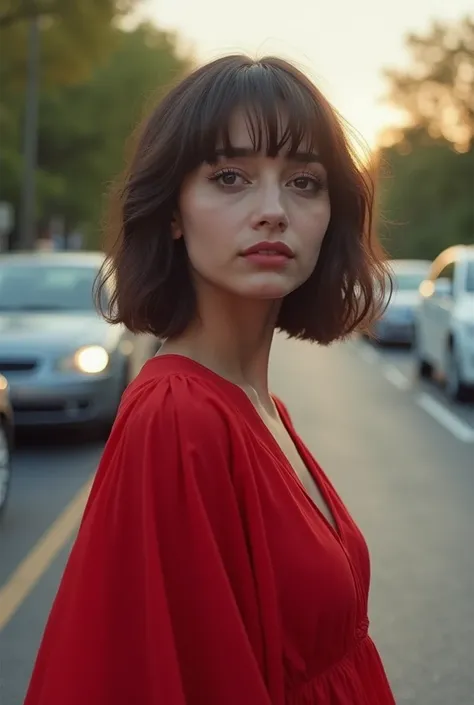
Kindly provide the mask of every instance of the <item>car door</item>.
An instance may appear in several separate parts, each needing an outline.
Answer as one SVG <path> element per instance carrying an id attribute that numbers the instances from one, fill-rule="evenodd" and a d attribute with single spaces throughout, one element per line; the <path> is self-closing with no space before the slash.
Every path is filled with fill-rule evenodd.
<path id="1" fill-rule="evenodd" d="M 420 287 L 421 298 L 417 313 L 416 334 L 420 356 L 431 364 L 435 364 L 433 342 L 435 334 L 435 329 L 437 300 L 434 296 L 435 288 L 435 282 L 447 262 L 446 253 L 442 252 L 433 262 L 427 277 Z"/>
<path id="2" fill-rule="evenodd" d="M 455 296 L 454 286 L 456 266 L 456 261 L 451 261 L 444 266 L 434 281 L 434 291 L 431 297 L 430 320 L 432 353 L 435 364 L 438 369 L 442 369 L 444 365 L 446 353 L 446 347 L 451 324 L 452 315 L 454 304 Z"/>

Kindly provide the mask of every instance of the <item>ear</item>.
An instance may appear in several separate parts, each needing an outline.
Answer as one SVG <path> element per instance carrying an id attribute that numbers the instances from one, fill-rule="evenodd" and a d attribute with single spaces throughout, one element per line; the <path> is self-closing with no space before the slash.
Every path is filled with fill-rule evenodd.
<path id="1" fill-rule="evenodd" d="M 171 222 L 171 230 L 172 238 L 176 240 L 182 237 L 183 235 L 181 220 L 179 213 L 176 212 L 173 216 Z"/>

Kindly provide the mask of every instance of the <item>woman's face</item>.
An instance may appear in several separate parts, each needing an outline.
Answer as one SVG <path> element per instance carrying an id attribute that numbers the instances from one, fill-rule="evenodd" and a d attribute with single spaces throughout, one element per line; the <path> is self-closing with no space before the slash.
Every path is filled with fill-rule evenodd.
<path id="1" fill-rule="evenodd" d="M 219 156 L 217 165 L 203 164 L 186 178 L 181 189 L 174 236 L 184 238 L 195 284 L 198 288 L 200 280 L 233 294 L 252 299 L 281 299 L 306 281 L 314 270 L 330 218 L 330 207 L 326 173 L 316 154 L 305 154 L 303 143 L 298 153 L 290 158 L 283 150 L 275 159 L 252 151 L 252 141 L 243 114 L 236 113 L 230 125 L 230 140 L 236 156 Z"/>

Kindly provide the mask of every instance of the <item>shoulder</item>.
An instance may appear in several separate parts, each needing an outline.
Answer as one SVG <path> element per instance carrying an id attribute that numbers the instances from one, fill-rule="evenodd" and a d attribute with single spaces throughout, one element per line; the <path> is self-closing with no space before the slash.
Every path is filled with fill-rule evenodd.
<path id="1" fill-rule="evenodd" d="M 234 467 L 244 453 L 240 437 L 238 415 L 233 411 L 231 400 L 223 398 L 212 382 L 191 373 L 167 369 L 160 365 L 138 377 L 126 390 L 113 428 L 108 440 L 102 459 L 97 485 L 104 481 L 119 487 L 132 486 L 135 493 L 142 487 L 142 495 L 152 495 L 163 513 L 163 506 L 177 507 L 199 496 L 207 507 L 220 507 L 226 498 L 227 504 L 235 501 L 233 483 Z"/>
<path id="2" fill-rule="evenodd" d="M 143 436 L 147 430 L 153 430 L 153 436 L 166 438 L 179 437 L 193 440 L 200 445 L 212 439 L 213 443 L 225 437 L 236 423 L 237 418 L 231 402 L 217 385 L 210 380 L 192 371 L 181 369 L 152 360 L 126 390 L 121 403 L 116 424 L 119 429 Z"/>

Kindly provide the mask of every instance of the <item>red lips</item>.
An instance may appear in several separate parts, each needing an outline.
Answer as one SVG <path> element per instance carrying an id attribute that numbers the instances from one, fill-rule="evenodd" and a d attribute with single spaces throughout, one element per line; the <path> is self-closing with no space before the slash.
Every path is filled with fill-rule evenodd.
<path id="1" fill-rule="evenodd" d="M 289 246 L 282 242 L 277 242 L 263 241 L 249 247 L 241 254 L 245 256 L 262 253 L 264 254 L 269 253 L 274 253 L 279 255 L 283 255 L 289 258 L 293 258 L 294 254 Z"/>

